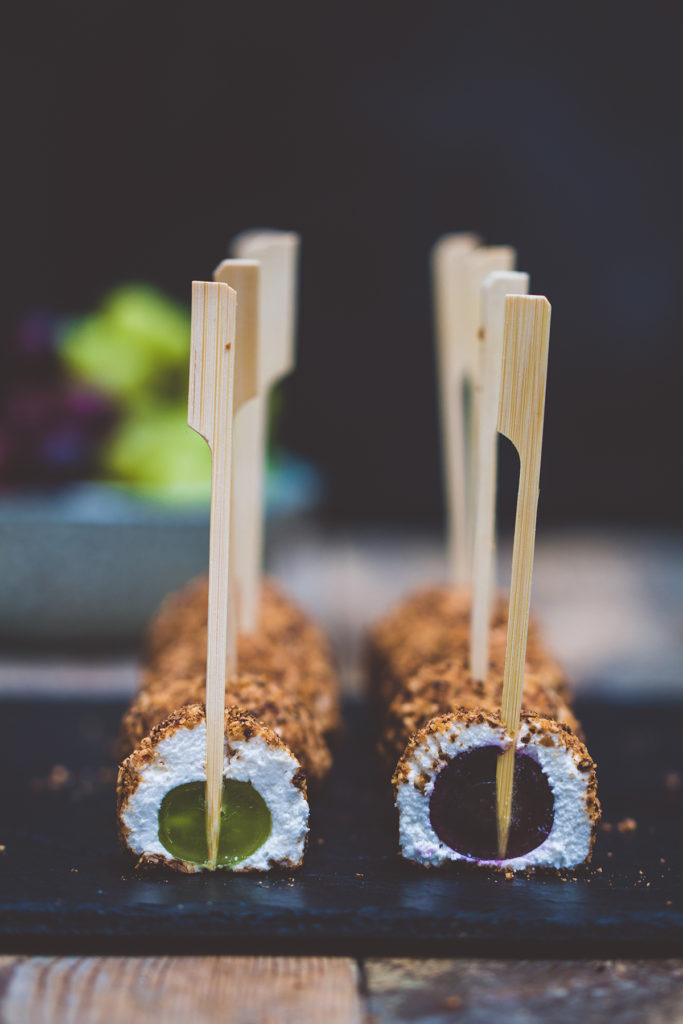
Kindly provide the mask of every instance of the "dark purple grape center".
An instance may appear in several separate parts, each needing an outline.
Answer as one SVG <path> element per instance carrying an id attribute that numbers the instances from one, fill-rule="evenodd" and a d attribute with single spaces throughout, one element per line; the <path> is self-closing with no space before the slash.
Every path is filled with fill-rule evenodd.
<path id="1" fill-rule="evenodd" d="M 439 839 L 458 853 L 479 860 L 498 860 L 496 813 L 496 767 L 501 748 L 491 745 L 460 754 L 448 763 L 437 776 L 430 803 L 430 822 Z M 534 757 L 524 753 L 516 753 L 512 811 L 507 853 L 507 859 L 521 856 L 538 847 L 550 833 L 553 824 L 554 810 L 553 796 L 546 776 Z"/>

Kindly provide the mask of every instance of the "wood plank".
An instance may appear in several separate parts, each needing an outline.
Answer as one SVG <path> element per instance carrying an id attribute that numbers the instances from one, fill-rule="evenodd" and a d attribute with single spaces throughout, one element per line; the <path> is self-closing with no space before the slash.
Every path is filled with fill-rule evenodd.
<path id="1" fill-rule="evenodd" d="M 373 1023 L 428 1021 L 433 1024 L 456 1021 L 460 1024 L 483 1024 L 490 1021 L 503 1021 L 508 1024 L 574 1024 L 579 1020 L 589 1024 L 608 1020 L 613 1024 L 661 1024 L 683 1020 L 683 959 L 633 961 L 616 960 L 530 961 L 473 959 L 451 960 L 368 960 L 365 965 L 370 1017 Z"/>
<path id="2" fill-rule="evenodd" d="M 212 1024 L 219 1021 L 223 1024 L 362 1024 L 364 1007 L 358 990 L 358 973 L 355 960 L 338 958 L 236 957 L 30 957 L 0 956 L 0 1024 L 132 1024 Z"/>

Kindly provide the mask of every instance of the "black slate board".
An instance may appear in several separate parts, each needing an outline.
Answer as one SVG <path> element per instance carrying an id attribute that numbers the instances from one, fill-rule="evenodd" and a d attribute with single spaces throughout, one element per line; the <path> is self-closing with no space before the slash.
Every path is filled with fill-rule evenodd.
<path id="1" fill-rule="evenodd" d="M 635 834 L 601 833 L 592 867 L 572 880 L 547 877 L 504 879 L 474 872 L 428 872 L 402 863 L 394 854 L 395 835 L 390 790 L 375 761 L 370 718 L 358 703 L 347 706 L 347 728 L 326 793 L 313 807 L 310 848 L 302 871 L 286 876 L 223 875 L 135 877 L 131 863 L 118 852 L 114 826 L 112 752 L 122 706 L 103 702 L 0 703 L 0 844 L 0 944 L 4 950 L 112 952 L 173 951 L 296 952 L 372 954 L 479 953 L 508 955 L 655 954 L 683 949 L 683 792 L 668 775 L 682 772 L 683 705 L 634 706 L 587 703 L 579 708 L 599 770 L 600 790 L 606 821 L 614 823 L 629 815 L 639 823 Z M 54 765 L 64 765 L 70 774 L 65 781 Z"/>

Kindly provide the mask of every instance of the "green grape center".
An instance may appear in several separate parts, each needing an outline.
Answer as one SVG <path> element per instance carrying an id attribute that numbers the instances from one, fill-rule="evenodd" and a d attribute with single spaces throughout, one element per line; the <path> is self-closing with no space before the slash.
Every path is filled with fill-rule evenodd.
<path id="1" fill-rule="evenodd" d="M 228 779 L 223 781 L 221 820 L 217 866 L 231 867 L 251 856 L 266 842 L 272 830 L 272 819 L 267 804 L 250 782 Z M 159 810 L 159 841 L 173 857 L 203 866 L 207 861 L 205 782 L 197 781 L 179 785 L 165 794 Z"/>

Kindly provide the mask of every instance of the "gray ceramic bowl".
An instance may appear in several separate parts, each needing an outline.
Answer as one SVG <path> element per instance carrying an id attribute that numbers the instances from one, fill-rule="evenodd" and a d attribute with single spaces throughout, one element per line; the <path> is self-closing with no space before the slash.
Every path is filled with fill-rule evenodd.
<path id="1" fill-rule="evenodd" d="M 5 647 L 70 647 L 81 645 L 114 647 L 134 642 L 165 594 L 205 569 L 208 561 L 209 520 L 207 507 L 175 509 L 146 502 L 104 484 L 84 484 L 65 489 L 57 494 L 5 497 L 0 500 L 0 640 Z M 319 481 L 309 466 L 285 458 L 268 481 L 268 518 L 281 518 L 314 506 L 320 495 Z"/>

